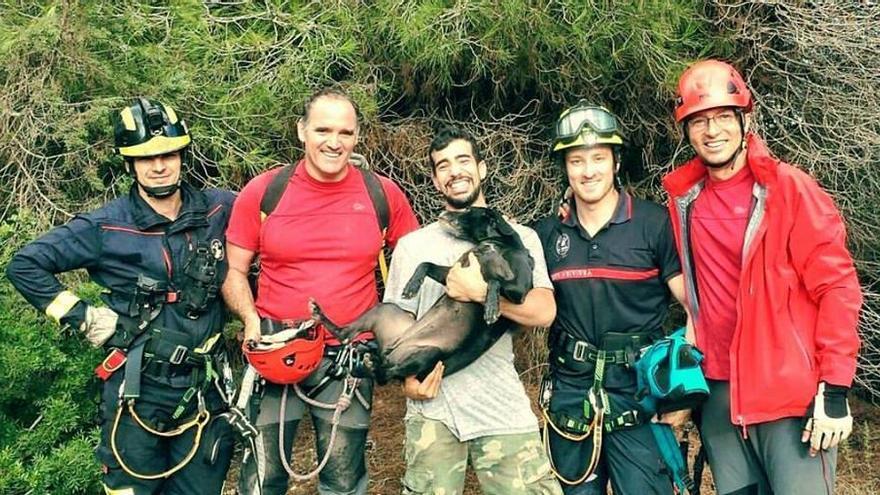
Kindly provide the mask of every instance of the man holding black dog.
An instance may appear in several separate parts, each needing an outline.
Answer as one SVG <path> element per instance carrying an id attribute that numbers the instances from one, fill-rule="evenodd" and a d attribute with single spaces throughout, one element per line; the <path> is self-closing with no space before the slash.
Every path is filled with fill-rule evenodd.
<path id="1" fill-rule="evenodd" d="M 561 494 L 540 443 L 537 422 L 513 364 L 512 336 L 506 333 L 481 357 L 455 374 L 443 378 L 442 362 L 421 382 L 412 376 L 404 381 L 404 392 L 407 397 L 404 494 L 462 493 L 469 458 L 485 494 Z M 400 239 L 392 260 L 384 299 L 421 318 L 444 293 L 444 286 L 428 278 L 413 299 L 402 297 L 405 285 L 419 264 L 426 261 L 446 266 L 453 265 L 472 245 L 451 235 L 437 221 Z M 472 207 L 487 207 L 481 185 L 488 170 L 474 138 L 460 128 L 446 127 L 436 132 L 429 149 L 434 187 L 445 197 L 447 210 L 457 211 Z M 514 304 L 502 298 L 500 307 L 502 316 L 526 327 L 549 325 L 555 313 L 553 295 L 537 236 L 530 228 L 513 225 L 534 260 L 533 285 L 522 304 Z M 485 303 L 487 291 L 477 260 L 472 255 L 467 268 L 457 264 L 449 271 L 445 293 L 457 301 Z"/>
<path id="2" fill-rule="evenodd" d="M 668 214 L 657 204 L 634 198 L 618 186 L 623 138 L 616 117 L 605 109 L 582 101 L 562 113 L 557 122 L 551 156 L 564 173 L 573 192 L 564 217 L 552 216 L 537 225 L 555 292 L 558 312 L 549 334 L 550 368 L 539 399 L 545 412 L 550 457 L 566 494 L 605 494 L 609 480 L 615 493 L 671 494 L 674 489 L 648 422 L 652 419 L 635 403 L 636 375 L 633 366 L 640 350 L 662 336 L 671 294 L 681 301 L 683 297 L 681 269 L 675 249 Z M 671 414 L 662 421 L 675 422 L 682 414 Z"/>

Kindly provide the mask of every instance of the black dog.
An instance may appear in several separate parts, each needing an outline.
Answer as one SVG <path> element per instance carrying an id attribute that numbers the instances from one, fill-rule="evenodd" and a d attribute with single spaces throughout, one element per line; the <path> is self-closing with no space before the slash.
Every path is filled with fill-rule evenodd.
<path id="1" fill-rule="evenodd" d="M 456 237 L 475 243 L 475 247 L 463 254 L 460 259 L 463 266 L 467 266 L 469 253 L 474 252 L 480 265 L 482 275 L 488 286 L 486 304 L 457 302 L 444 294 L 420 320 L 414 322 L 414 316 L 395 305 L 386 303 L 375 306 L 345 328 L 341 328 L 328 321 L 316 303 L 311 302 L 313 319 L 322 323 L 345 344 L 361 332 L 373 330 L 379 347 L 378 364 L 373 366 L 373 374 L 380 384 L 414 375 L 422 380 L 441 359 L 445 366 L 445 375 L 451 374 L 467 366 L 493 345 L 514 323 L 500 315 L 499 302 L 501 296 L 517 304 L 522 303 L 532 286 L 532 270 L 534 262 L 518 235 L 498 212 L 487 208 L 473 207 L 463 211 L 444 212 L 439 221 Z M 407 298 L 415 297 L 426 275 L 444 284 L 450 267 L 445 267 L 426 262 L 419 265 L 404 289 L 403 295 Z"/>

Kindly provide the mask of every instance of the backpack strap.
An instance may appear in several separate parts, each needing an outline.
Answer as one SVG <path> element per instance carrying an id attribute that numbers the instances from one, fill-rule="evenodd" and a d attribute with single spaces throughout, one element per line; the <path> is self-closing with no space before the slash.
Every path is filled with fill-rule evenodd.
<path id="1" fill-rule="evenodd" d="M 382 238 L 382 247 L 378 254 L 378 263 L 382 279 L 383 285 L 387 282 L 388 274 L 388 266 L 385 251 L 387 229 L 390 223 L 390 211 L 384 189 L 377 174 L 370 170 L 368 165 L 365 159 L 359 155 L 357 155 L 358 160 L 352 160 L 358 165 L 376 214 L 378 224 Z"/>
<path id="2" fill-rule="evenodd" d="M 295 168 L 294 164 L 289 164 L 282 167 L 281 171 L 275 175 L 262 196 L 260 204 L 260 212 L 261 222 L 264 222 L 268 216 L 272 213 L 277 206 L 286 189 Z"/>
<path id="3" fill-rule="evenodd" d="M 390 214 L 387 199 L 379 178 L 373 171 L 366 169 L 362 169 L 361 172 L 369 195 L 374 208 L 379 226 L 383 239 L 383 245 L 390 218 Z"/>

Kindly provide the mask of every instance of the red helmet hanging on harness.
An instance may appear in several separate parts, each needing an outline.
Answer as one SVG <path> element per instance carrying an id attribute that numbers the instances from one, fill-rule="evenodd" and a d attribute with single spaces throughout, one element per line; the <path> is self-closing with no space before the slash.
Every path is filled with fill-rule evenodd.
<path id="1" fill-rule="evenodd" d="M 243 353 L 250 364 L 262 376 L 268 381 L 277 384 L 294 384 L 306 379 L 318 366 L 322 358 L 325 344 L 322 332 L 310 319 L 296 327 L 265 337 L 256 345 L 245 343 L 242 347 Z"/>
<path id="2" fill-rule="evenodd" d="M 694 114 L 704 110 L 721 107 L 733 107 L 741 109 L 746 113 L 752 110 L 752 98 L 744 80 L 734 67 L 724 62 L 717 60 L 703 60 L 692 65 L 683 73 L 679 81 L 675 103 L 674 115 L 676 122 L 680 123 L 685 119 Z"/>

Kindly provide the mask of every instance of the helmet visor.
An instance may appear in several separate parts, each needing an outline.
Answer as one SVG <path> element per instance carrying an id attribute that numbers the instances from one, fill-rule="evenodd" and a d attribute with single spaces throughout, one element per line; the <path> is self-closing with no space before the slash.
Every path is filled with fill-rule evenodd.
<path id="1" fill-rule="evenodd" d="M 596 107 L 583 107 L 579 106 L 574 108 L 566 114 L 559 118 L 556 124 L 555 135 L 556 142 L 563 142 L 570 141 L 580 136 L 585 127 L 591 130 L 596 134 L 600 136 L 607 136 L 615 134 L 619 134 L 619 128 L 616 120 L 613 115 L 603 109 Z"/>

